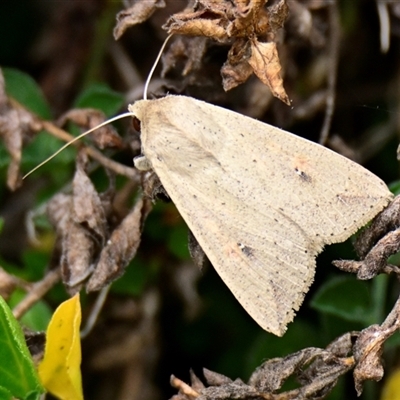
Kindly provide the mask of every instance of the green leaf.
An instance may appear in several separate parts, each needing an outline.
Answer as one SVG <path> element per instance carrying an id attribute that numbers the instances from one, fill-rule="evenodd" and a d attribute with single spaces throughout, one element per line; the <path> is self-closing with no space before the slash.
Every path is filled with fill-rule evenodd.
<path id="1" fill-rule="evenodd" d="M 174 226 L 167 238 L 167 245 L 170 252 L 177 257 L 182 260 L 186 260 L 190 259 L 190 255 L 188 247 L 188 227 L 184 224 L 178 224 L 180 225 Z"/>
<path id="2" fill-rule="evenodd" d="M 51 112 L 46 100 L 38 84 L 28 75 L 21 71 L 11 68 L 2 68 L 5 81 L 7 94 L 12 97 L 39 116 L 44 119 L 51 119 Z"/>
<path id="3" fill-rule="evenodd" d="M 398 180 L 393 182 L 389 185 L 389 187 L 390 191 L 396 196 L 400 194 L 400 180 Z"/>
<path id="4" fill-rule="evenodd" d="M 369 315 L 371 312 L 371 297 L 369 292 L 367 283 L 357 280 L 353 277 L 335 277 L 322 286 L 317 292 L 310 303 L 311 307 L 327 314 L 333 315 L 346 320 L 354 322 L 370 323 Z"/>
<path id="5" fill-rule="evenodd" d="M 319 331 L 316 327 L 305 321 L 300 319 L 295 319 L 294 323 L 290 324 L 287 331 L 283 337 L 278 337 L 263 331 L 253 340 L 251 345 L 246 354 L 246 373 L 249 374 L 263 361 L 267 359 L 276 357 L 283 354 L 293 353 L 307 347 L 315 346 L 323 346 L 324 344 Z"/>
<path id="6" fill-rule="evenodd" d="M 114 91 L 105 84 L 96 83 L 91 85 L 86 89 L 82 92 L 75 102 L 75 107 L 80 108 L 94 108 L 103 111 L 106 116 L 110 116 L 115 114 L 120 110 L 124 103 L 124 99 L 123 95 L 119 93 Z"/>
<path id="7" fill-rule="evenodd" d="M 13 396 L 12 395 L 9 391 L 4 388 L 0 386 L 0 398 L 3 400 L 12 400 Z"/>
<path id="8" fill-rule="evenodd" d="M 14 398 L 26 400 L 27 399 L 38 398 L 39 394 L 45 392 L 39 380 L 35 369 L 21 329 L 19 323 L 17 322 L 8 306 L 2 297 L 0 297 L 0 389 L 0 393 L 5 395 L 4 399 L 8 399 L 7 394 L 9 391 Z"/>
<path id="9" fill-rule="evenodd" d="M 146 286 L 154 275 L 156 268 L 140 259 L 140 257 L 135 257 L 128 265 L 124 274 L 121 278 L 115 281 L 112 286 L 112 291 L 121 295 L 129 295 L 138 296 L 142 294 Z"/>

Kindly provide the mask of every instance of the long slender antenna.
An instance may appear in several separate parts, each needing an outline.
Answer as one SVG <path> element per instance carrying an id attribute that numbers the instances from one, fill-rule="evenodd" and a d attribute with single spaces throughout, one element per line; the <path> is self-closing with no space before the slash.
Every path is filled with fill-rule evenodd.
<path id="1" fill-rule="evenodd" d="M 22 179 L 26 178 L 56 156 L 65 149 L 88 134 L 95 130 L 115 121 L 132 115 L 132 113 L 128 112 L 112 118 L 81 134 L 76 137 L 64 145 L 58 150 L 53 154 L 31 170 L 25 175 L 24 175 Z M 167 43 L 174 34 L 170 34 L 165 40 L 150 71 L 145 83 L 143 97 L 144 100 L 147 100 L 147 94 L 150 81 L 156 68 Z"/>
<path id="2" fill-rule="evenodd" d="M 24 179 L 30 175 L 49 161 L 55 157 L 61 152 L 72 144 L 79 140 L 90 133 L 108 124 L 120 119 L 127 117 L 132 117 L 132 113 L 128 112 L 127 112 L 112 118 L 100 124 L 89 130 L 84 132 L 73 139 L 64 145 L 58 150 L 53 154 L 43 161 L 38 165 L 35 167 L 25 175 L 24 175 L 22 179 Z"/>
<path id="3" fill-rule="evenodd" d="M 165 48 L 167 43 L 169 40 L 173 35 L 174 34 L 170 34 L 165 40 L 161 48 L 153 65 L 146 80 L 144 88 L 143 99 L 147 101 L 147 97 L 148 87 L 153 74 L 157 66 L 160 59 Z"/>

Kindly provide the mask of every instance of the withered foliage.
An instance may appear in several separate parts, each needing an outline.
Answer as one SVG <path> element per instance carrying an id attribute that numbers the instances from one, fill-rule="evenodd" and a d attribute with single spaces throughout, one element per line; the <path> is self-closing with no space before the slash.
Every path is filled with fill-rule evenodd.
<path id="1" fill-rule="evenodd" d="M 81 289 L 87 279 L 87 291 L 99 290 L 123 274 L 125 268 L 134 256 L 139 245 L 142 227 L 145 219 L 151 208 L 149 200 L 140 198 L 129 213 L 118 224 L 111 205 L 115 190 L 113 185 L 105 192 L 101 194 L 97 192 L 86 171 L 87 163 L 87 156 L 82 152 L 77 159 L 77 167 L 73 181 L 72 195 L 62 194 L 56 195 L 48 204 L 48 216 L 57 230 L 61 256 L 62 281 L 72 294 Z"/>
<path id="2" fill-rule="evenodd" d="M 254 73 L 264 84 L 268 86 L 275 97 L 290 105 L 290 101 L 284 89 L 281 73 L 281 67 L 277 48 L 278 32 L 283 26 L 288 14 L 288 8 L 285 0 L 281 0 L 276 4 L 265 7 L 267 0 L 237 1 L 233 2 L 225 0 L 218 1 L 212 0 L 201 0 L 194 2 L 190 2 L 185 11 L 172 15 L 163 27 L 168 33 L 189 36 L 207 37 L 230 46 L 227 60 L 221 69 L 221 74 L 223 78 L 223 87 L 227 91 L 243 83 Z M 119 14 L 117 26 L 114 32 L 115 37 L 119 38 L 124 31 L 130 26 L 143 22 L 150 17 L 157 8 L 165 7 L 164 1 L 141 1 L 135 3 L 131 8 Z M 191 54 L 182 75 L 186 74 L 192 69 L 191 65 L 197 65 L 196 60 L 204 54 L 204 49 L 193 51 L 193 44 L 191 40 L 186 49 Z"/>
<path id="3" fill-rule="evenodd" d="M 23 109 L 13 107 L 13 106 L 9 100 L 5 91 L 5 84 L 3 75 L 0 69 L 0 135 L 11 158 L 7 173 L 7 185 L 12 190 L 16 190 L 22 183 L 20 171 L 20 166 L 22 155 L 22 149 L 24 141 L 34 132 L 39 130 L 41 125 L 31 114 Z"/>
<path id="4" fill-rule="evenodd" d="M 354 359 L 351 355 L 352 343 L 357 337 L 357 333 L 347 333 L 330 344 L 326 349 L 312 348 L 307 348 L 283 358 L 270 359 L 259 366 L 250 377 L 247 383 L 239 379 L 233 381 L 229 378 L 220 374 L 204 369 L 203 372 L 207 387 L 191 371 L 191 385 L 186 384 L 174 376 L 171 377 L 171 384 L 179 390 L 179 394 L 173 396 L 170 400 L 189 400 L 194 398 L 203 400 L 220 399 L 257 399 L 278 400 L 301 399 L 323 399 L 335 385 L 339 377 L 354 367 Z M 300 388 L 278 393 L 285 381 L 293 374 L 301 386 Z"/>

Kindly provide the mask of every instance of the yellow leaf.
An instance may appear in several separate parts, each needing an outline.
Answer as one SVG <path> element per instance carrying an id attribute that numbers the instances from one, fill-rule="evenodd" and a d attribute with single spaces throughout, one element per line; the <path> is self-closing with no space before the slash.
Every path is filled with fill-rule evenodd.
<path id="1" fill-rule="evenodd" d="M 81 312 L 79 294 L 61 304 L 54 313 L 47 329 L 45 352 L 43 360 L 39 366 L 38 370 L 40 379 L 45 388 L 52 394 L 62 400 L 83 400 L 80 366 L 81 360 L 80 330 L 81 316 Z"/>
<path id="2" fill-rule="evenodd" d="M 398 369 L 391 373 L 390 375 L 386 380 L 382 390 L 380 400 L 400 400 L 400 369 Z"/>

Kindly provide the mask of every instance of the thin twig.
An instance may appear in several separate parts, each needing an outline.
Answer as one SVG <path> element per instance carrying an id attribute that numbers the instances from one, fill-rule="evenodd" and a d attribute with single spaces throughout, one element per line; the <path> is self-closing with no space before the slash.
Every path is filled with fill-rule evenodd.
<path id="1" fill-rule="evenodd" d="M 335 106 L 336 88 L 340 41 L 340 27 L 339 14 L 336 0 L 334 0 L 329 6 L 328 10 L 330 26 L 329 45 L 329 64 L 327 92 L 325 115 L 320 135 L 320 144 L 325 145 L 328 139 Z"/>
<path id="2" fill-rule="evenodd" d="M 86 322 L 86 323 L 85 327 L 81 330 L 80 334 L 80 338 L 83 339 L 89 335 L 93 328 L 103 307 L 107 297 L 111 285 L 107 285 L 100 291 L 98 295 L 94 306 Z"/>
<path id="3" fill-rule="evenodd" d="M 76 147 L 83 147 L 89 156 L 90 156 L 102 165 L 120 175 L 125 176 L 138 182 L 140 181 L 140 173 L 134 168 L 128 167 L 114 161 L 106 157 L 99 151 L 80 142 L 78 143 L 70 143 Z M 28 110 L 15 99 L 10 98 L 10 104 L 17 109 L 22 109 L 31 113 L 35 119 L 39 122 L 41 126 L 39 129 L 44 129 L 57 138 L 68 143 L 76 140 L 76 138 L 50 121 L 44 121 L 39 117 Z"/>
<path id="4" fill-rule="evenodd" d="M 86 152 L 94 159 L 102 165 L 120 175 L 139 181 L 139 174 L 137 170 L 133 168 L 125 166 L 110 159 L 106 157 L 101 153 L 95 149 L 89 146 L 85 145 L 81 143 L 72 144 L 79 147 L 84 147 Z M 58 127 L 54 124 L 48 121 L 42 121 L 43 128 L 54 136 L 66 142 L 73 141 L 74 137 L 62 129 Z"/>
<path id="5" fill-rule="evenodd" d="M 49 271 L 43 279 L 33 284 L 30 290 L 22 301 L 13 309 L 13 313 L 16 319 L 20 318 L 38 301 L 60 280 L 61 274 L 61 267 L 56 268 L 56 269 Z"/>
<path id="6" fill-rule="evenodd" d="M 192 397 L 196 398 L 200 396 L 200 394 L 187 384 L 178 378 L 171 374 L 170 381 L 171 386 L 179 390 L 181 393 L 186 395 Z"/>
<path id="7" fill-rule="evenodd" d="M 388 3 L 384 0 L 377 0 L 377 8 L 380 25 L 380 40 L 381 52 L 386 54 L 389 49 L 390 45 L 390 29 L 391 31 L 390 22 L 390 17 L 388 9 Z"/>

